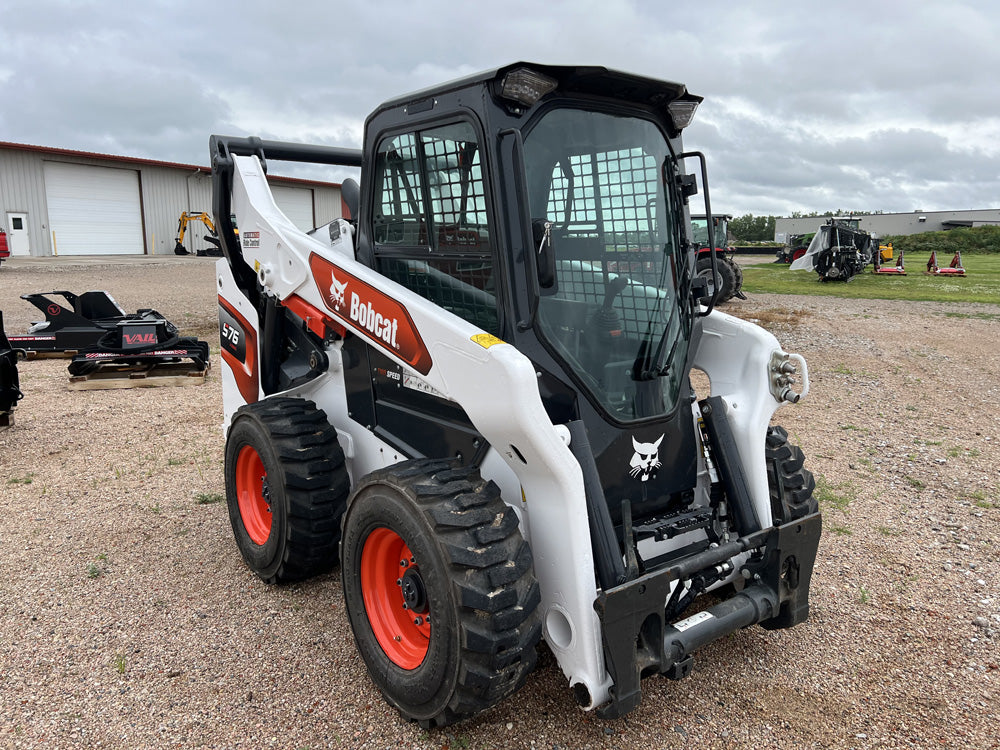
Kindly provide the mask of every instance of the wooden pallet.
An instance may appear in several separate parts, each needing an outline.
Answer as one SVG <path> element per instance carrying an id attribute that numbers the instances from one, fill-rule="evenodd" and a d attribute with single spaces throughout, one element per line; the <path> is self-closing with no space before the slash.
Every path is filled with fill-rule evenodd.
<path id="1" fill-rule="evenodd" d="M 75 349 L 54 351 L 36 350 L 27 349 L 25 352 L 25 358 L 28 360 L 43 359 L 60 359 L 71 358 L 77 355 L 80 351 Z"/>
<path id="2" fill-rule="evenodd" d="M 190 386 L 204 384 L 210 366 L 198 370 L 193 362 L 177 362 L 142 366 L 108 363 L 99 365 L 93 372 L 83 375 L 70 377 L 69 390 L 95 390 L 173 386 Z"/>

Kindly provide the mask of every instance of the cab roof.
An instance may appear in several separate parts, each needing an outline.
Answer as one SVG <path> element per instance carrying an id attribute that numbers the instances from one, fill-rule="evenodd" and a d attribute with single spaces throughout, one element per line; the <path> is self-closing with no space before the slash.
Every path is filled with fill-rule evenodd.
<path id="1" fill-rule="evenodd" d="M 651 106 L 665 107 L 669 102 L 682 98 L 694 102 L 700 102 L 704 98 L 689 93 L 683 84 L 650 78 L 597 66 L 553 66 L 522 61 L 467 76 L 387 100 L 371 114 L 392 109 L 409 106 L 436 96 L 476 87 L 495 85 L 494 90 L 499 92 L 499 83 L 507 73 L 520 68 L 526 68 L 554 79 L 558 82 L 556 91 L 565 95 L 585 95 L 621 99 Z"/>

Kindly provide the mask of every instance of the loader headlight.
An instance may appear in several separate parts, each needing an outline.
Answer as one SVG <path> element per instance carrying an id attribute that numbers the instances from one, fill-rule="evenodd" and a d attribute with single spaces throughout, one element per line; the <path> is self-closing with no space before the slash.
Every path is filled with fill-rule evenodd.
<path id="1" fill-rule="evenodd" d="M 501 86 L 501 96 L 527 107 L 534 105 L 540 98 L 554 90 L 558 86 L 558 81 L 535 71 L 525 68 L 518 68 L 509 72 L 504 76 Z"/>
<path id="2" fill-rule="evenodd" d="M 693 120 L 699 101 L 693 100 L 677 99 L 669 103 L 667 108 L 675 128 L 679 131 L 687 127 Z"/>

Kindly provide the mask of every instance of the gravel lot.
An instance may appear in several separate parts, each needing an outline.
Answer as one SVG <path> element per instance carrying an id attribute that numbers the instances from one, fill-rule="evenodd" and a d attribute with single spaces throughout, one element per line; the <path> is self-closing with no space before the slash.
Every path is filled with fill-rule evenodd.
<path id="1" fill-rule="evenodd" d="M 1000 307 L 760 295 L 726 309 L 758 320 L 809 361 L 813 392 L 800 405 L 781 408 L 776 418 L 801 445 L 822 490 L 825 529 L 813 582 L 811 620 L 790 631 L 745 630 L 703 649 L 691 676 L 682 682 L 647 678 L 642 707 L 623 720 L 606 722 L 579 711 L 551 654 L 543 646 L 539 667 L 520 693 L 472 722 L 429 734 L 401 720 L 379 697 L 357 656 L 343 608 L 338 572 L 295 586 L 267 587 L 243 565 L 233 541 L 223 497 L 221 403 L 217 355 L 207 383 L 199 387 L 69 392 L 65 360 L 40 360 L 20 364 L 24 392 L 14 428 L 0 433 L 0 673 L 0 747 L 436 748 L 915 747 L 1000 748 L 1000 398 Z M 217 353 L 213 262 L 204 258 L 166 258 L 92 263 L 63 259 L 5 264 L 0 271 L 0 301 L 9 333 L 21 333 L 38 312 L 17 296 L 34 291 L 107 289 L 126 310 L 154 306 L 187 333 L 208 339 Z"/>

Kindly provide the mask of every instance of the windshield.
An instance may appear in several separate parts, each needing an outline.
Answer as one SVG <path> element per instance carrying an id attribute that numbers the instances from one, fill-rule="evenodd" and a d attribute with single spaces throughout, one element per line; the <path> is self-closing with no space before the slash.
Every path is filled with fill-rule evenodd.
<path id="1" fill-rule="evenodd" d="M 692 237 L 692 242 L 696 248 L 707 248 L 710 244 L 707 219 L 704 217 L 692 217 L 691 221 Z M 728 218 L 718 216 L 714 218 L 714 239 L 716 247 L 723 248 L 728 244 Z"/>
<path id="2" fill-rule="evenodd" d="M 680 214 L 675 201 L 665 194 L 662 174 L 667 163 L 672 185 L 672 160 L 664 134 L 649 120 L 571 109 L 554 109 L 545 114 L 525 138 L 525 162 L 532 222 L 550 222 L 549 241 L 555 257 L 556 283 L 543 291 L 537 310 L 540 335 L 564 361 L 596 403 L 614 420 L 630 421 L 660 416 L 673 410 L 683 376 L 690 325 L 690 306 L 677 290 L 686 288 L 688 269 L 680 243 Z"/>

